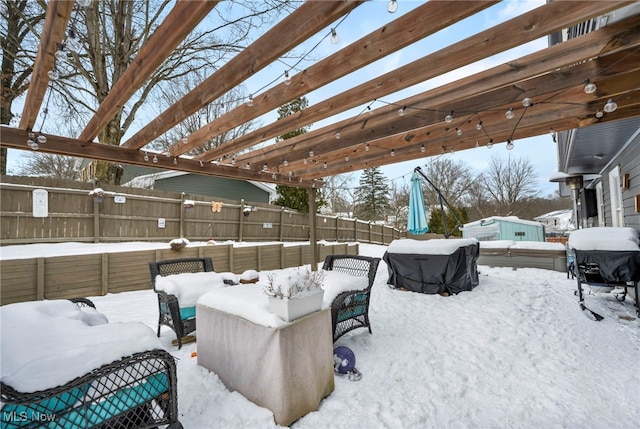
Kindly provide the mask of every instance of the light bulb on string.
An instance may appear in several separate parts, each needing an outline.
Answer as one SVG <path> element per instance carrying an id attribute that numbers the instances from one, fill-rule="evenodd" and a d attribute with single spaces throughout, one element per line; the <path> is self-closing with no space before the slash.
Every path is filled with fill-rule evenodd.
<path id="1" fill-rule="evenodd" d="M 514 144 L 512 139 L 508 139 L 507 142 L 506 149 L 508 150 L 512 150 L 514 148 Z"/>
<path id="2" fill-rule="evenodd" d="M 487 148 L 491 149 L 493 146 L 493 139 L 490 139 L 486 146 Z"/>
<path id="3" fill-rule="evenodd" d="M 475 146 L 475 148 L 478 148 L 480 146 L 479 141 L 476 141 Z"/>
<path id="4" fill-rule="evenodd" d="M 458 128 L 455 129 L 457 135 L 460 136 L 463 134 L 462 130 Z"/>
<path id="5" fill-rule="evenodd" d="M 406 106 L 404 106 L 398 110 L 398 115 L 400 116 L 404 116 L 406 108 Z"/>
<path id="6" fill-rule="evenodd" d="M 143 158 L 145 162 L 148 162 L 150 158 L 149 157 L 146 151 L 145 150 Z"/>
<path id="7" fill-rule="evenodd" d="M 482 131 L 483 126 L 483 122 L 481 121 L 480 120 L 476 126 L 476 130 L 480 131 L 481 129 Z"/>
<path id="8" fill-rule="evenodd" d="M 515 115 L 513 108 L 509 108 L 505 114 L 506 119 L 513 119 Z"/>
<path id="9" fill-rule="evenodd" d="M 178 164 L 177 158 L 174 158 L 173 160 L 173 164 L 176 165 Z"/>
<path id="10" fill-rule="evenodd" d="M 284 159 L 283 161 L 283 165 L 286 166 L 288 166 L 288 159 Z"/>
<path id="11" fill-rule="evenodd" d="M 531 107 L 533 104 L 532 99 L 527 97 L 523 99 L 522 102 L 523 107 L 528 108 L 526 107 Z"/>
<path id="12" fill-rule="evenodd" d="M 451 123 L 453 120 L 453 111 L 450 112 L 450 113 L 445 116 L 445 122 L 447 123 Z"/>
<path id="13" fill-rule="evenodd" d="M 55 54 L 55 56 L 56 60 L 61 62 L 67 60 L 67 55 L 64 49 L 65 44 L 60 44 L 58 49 Z"/>
<path id="14" fill-rule="evenodd" d="M 54 65 L 54 68 L 50 70 L 47 74 L 50 80 L 55 80 L 59 79 L 59 73 L 55 67 Z"/>
<path id="15" fill-rule="evenodd" d="M 291 81 L 291 79 L 287 70 L 285 70 L 284 75 L 284 81 L 285 85 L 290 85 Z"/>
<path id="16" fill-rule="evenodd" d="M 420 151 L 424 153 L 426 149 L 424 145 L 425 144 L 422 144 L 420 150 Z"/>
<path id="17" fill-rule="evenodd" d="M 250 94 L 246 103 L 249 106 L 253 106 L 253 96 L 254 95 Z"/>
<path id="18" fill-rule="evenodd" d="M 586 79 L 584 82 L 584 91 L 586 94 L 590 94 L 594 93 L 597 89 L 597 85 L 590 81 L 590 79 Z"/>
<path id="19" fill-rule="evenodd" d="M 309 150 L 308 155 L 309 153 L 309 157 L 313 157 L 314 156 L 314 152 L 313 150 Z"/>
<path id="20" fill-rule="evenodd" d="M 341 138 L 341 134 L 340 131 L 336 131 L 335 136 L 336 139 L 340 139 Z"/>
<path id="21" fill-rule="evenodd" d="M 67 32 L 66 47 L 71 51 L 76 53 L 80 50 L 81 46 L 80 42 L 75 33 L 75 31 L 73 28 L 69 28 Z"/>
<path id="22" fill-rule="evenodd" d="M 324 162 L 323 167 L 325 169 L 327 169 L 327 162 Z"/>
<path id="23" fill-rule="evenodd" d="M 47 137 L 41 132 L 40 131 L 37 138 L 37 142 L 40 144 L 43 144 L 47 142 Z"/>
<path id="24" fill-rule="evenodd" d="M 393 157 L 395 156 L 395 151 L 393 148 L 390 153 L 390 156 Z"/>
<path id="25" fill-rule="evenodd" d="M 599 109 L 598 109 L 595 114 L 595 117 L 599 119 L 603 117 L 604 115 L 604 113 Z"/>
<path id="26" fill-rule="evenodd" d="M 617 108 L 617 104 L 610 98 L 604 106 L 604 110 L 606 113 L 610 113 L 614 112 Z"/>
<path id="27" fill-rule="evenodd" d="M 336 28 L 332 28 L 331 31 L 331 43 L 336 44 L 338 43 L 340 39 L 339 38 L 335 29 Z"/>
<path id="28" fill-rule="evenodd" d="M 387 11 L 390 13 L 394 13 L 397 11 L 398 7 L 398 5 L 397 0 L 390 0 L 387 5 Z"/>
<path id="29" fill-rule="evenodd" d="M 154 155 L 153 159 L 152 160 L 153 163 L 156 164 L 158 163 L 158 159 L 157 155 Z"/>

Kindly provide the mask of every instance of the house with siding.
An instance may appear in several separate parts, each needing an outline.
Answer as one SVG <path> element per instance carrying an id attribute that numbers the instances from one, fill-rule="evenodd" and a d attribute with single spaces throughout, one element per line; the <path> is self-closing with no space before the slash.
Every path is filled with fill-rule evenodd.
<path id="1" fill-rule="evenodd" d="M 580 227 L 632 227 L 640 232 L 640 116 L 626 119 L 596 124 L 585 127 L 556 133 L 558 154 L 558 172 L 573 176 L 582 176 L 583 182 L 577 199 L 576 209 Z M 554 44 L 582 35 L 623 18 L 640 12 L 640 1 L 629 6 L 580 24 L 550 36 L 549 43 Z M 560 193 L 564 196 L 572 195 L 565 183 L 560 183 Z M 596 111 L 594 105 L 594 115 L 596 119 L 612 112 L 604 112 L 602 106 Z M 617 99 L 618 103 L 625 103 L 624 93 Z M 597 86 L 597 75 L 588 79 Z"/>
<path id="2" fill-rule="evenodd" d="M 195 195 L 199 195 L 239 201 L 243 200 L 252 202 L 269 203 L 277 198 L 275 186 L 261 182 L 237 180 L 221 177 L 174 171 L 170 171 L 134 166 L 126 166 L 122 186 L 129 187 L 180 192 Z"/>

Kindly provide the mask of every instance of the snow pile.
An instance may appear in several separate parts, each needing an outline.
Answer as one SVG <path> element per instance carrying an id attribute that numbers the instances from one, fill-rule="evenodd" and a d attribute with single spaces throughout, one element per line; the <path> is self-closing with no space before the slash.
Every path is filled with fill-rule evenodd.
<path id="1" fill-rule="evenodd" d="M 108 323 L 107 317 L 92 308 L 80 308 L 69 300 L 45 300 L 11 304 L 0 307 L 0 319 L 2 323 L 1 378 L 3 382 L 22 392 L 32 392 L 60 386 L 101 366 L 137 352 L 164 348 L 152 329 L 139 322 L 125 323 Z"/>
<path id="2" fill-rule="evenodd" d="M 349 274 L 331 270 L 325 270 L 325 275 L 323 289 L 324 289 L 323 304 L 324 308 L 329 307 L 335 298 L 340 294 L 347 291 L 354 291 L 365 290 L 369 284 L 369 278 L 366 276 L 354 276 Z"/>
<path id="3" fill-rule="evenodd" d="M 200 296 L 216 288 L 226 287 L 224 280 L 230 278 L 234 283 L 238 283 L 232 273 L 200 272 L 194 273 L 184 273 L 165 276 L 156 275 L 155 285 L 156 289 L 177 297 L 180 307 L 182 308 L 195 306 Z"/>
<path id="4" fill-rule="evenodd" d="M 569 237 L 568 244 L 569 248 L 584 251 L 596 250 L 609 251 L 640 251 L 640 240 L 638 232 L 632 228 L 628 227 L 596 227 L 592 228 L 580 229 L 572 232 Z"/>
<path id="5" fill-rule="evenodd" d="M 463 238 L 461 239 L 443 239 L 421 240 L 405 239 L 395 240 L 390 243 L 388 247 L 388 252 L 398 254 L 419 254 L 442 255 L 451 255 L 460 248 L 480 243 L 476 238 Z"/>

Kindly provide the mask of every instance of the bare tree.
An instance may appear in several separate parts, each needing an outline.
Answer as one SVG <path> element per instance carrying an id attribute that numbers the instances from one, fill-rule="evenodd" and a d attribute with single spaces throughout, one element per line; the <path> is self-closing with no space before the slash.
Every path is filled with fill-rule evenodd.
<path id="1" fill-rule="evenodd" d="M 353 195 L 350 194 L 349 190 L 349 186 L 353 178 L 353 173 L 346 173 L 348 174 L 343 174 L 324 178 L 324 185 L 322 188 L 323 196 L 330 206 L 332 213 L 349 213 L 353 211 Z"/>
<path id="2" fill-rule="evenodd" d="M 3 0 L 0 4 L 1 19 L 0 34 L 0 44 L 2 48 L 2 58 L 0 76 L 0 124 L 10 124 L 16 115 L 11 110 L 13 102 L 27 90 L 35 59 L 41 25 L 44 20 L 46 6 L 44 2 L 29 0 Z M 6 174 L 7 148 L 0 148 L 0 174 Z"/>
<path id="3" fill-rule="evenodd" d="M 74 157 L 57 155 L 39 152 L 34 152 L 25 157 L 25 162 L 20 165 L 19 174 L 29 176 L 40 176 L 58 179 L 67 179 L 76 180 L 78 176 L 76 165 L 79 160 Z"/>
<path id="4" fill-rule="evenodd" d="M 515 159 L 510 156 L 506 159 L 494 155 L 489 162 L 487 170 L 481 175 L 481 184 L 489 203 L 495 207 L 495 214 L 504 216 L 511 215 L 522 215 L 526 210 L 527 202 L 538 195 L 534 165 L 526 158 L 519 158 Z"/>
<path id="5" fill-rule="evenodd" d="M 425 166 L 424 173 L 440 192 L 449 204 L 457 207 L 464 205 L 468 195 L 469 184 L 474 178 L 474 174 L 470 168 L 462 161 L 455 161 L 449 158 L 438 157 L 429 161 Z M 433 187 L 426 184 L 424 193 L 426 206 L 433 206 L 439 204 L 438 194 Z"/>
<path id="6" fill-rule="evenodd" d="M 68 56 L 66 61 L 57 60 L 55 67 L 61 77 L 51 84 L 55 95 L 52 105 L 56 107 L 56 115 L 65 120 L 84 124 L 109 93 L 114 83 L 118 81 L 155 29 L 169 12 L 175 1 L 167 0 L 145 2 L 122 0 L 93 1 L 88 7 L 77 7 L 72 14 L 70 26 L 76 36 L 80 46 L 76 53 L 67 52 Z M 159 88 L 183 76 L 189 75 L 201 69 L 215 70 L 231 56 L 243 49 L 244 45 L 255 36 L 254 31 L 273 21 L 293 7 L 290 2 L 278 0 L 250 0 L 242 2 L 223 2 L 207 18 L 207 22 L 190 34 L 172 53 L 128 102 L 117 113 L 99 134 L 98 139 L 101 143 L 119 145 L 124 135 L 132 125 L 140 110 L 147 107 L 150 95 Z M 113 164 L 101 161 L 96 163 L 96 177 L 104 183 L 117 183 L 119 175 Z M 26 20 L 34 18 L 26 13 L 18 19 Z M 65 48 L 69 48 L 68 39 Z"/>
<path id="7" fill-rule="evenodd" d="M 408 183 L 400 183 L 394 182 L 390 188 L 389 206 L 387 212 L 388 215 L 392 217 L 393 221 L 391 222 L 395 228 L 406 229 L 408 221 L 408 211 L 410 191 L 410 187 Z"/>

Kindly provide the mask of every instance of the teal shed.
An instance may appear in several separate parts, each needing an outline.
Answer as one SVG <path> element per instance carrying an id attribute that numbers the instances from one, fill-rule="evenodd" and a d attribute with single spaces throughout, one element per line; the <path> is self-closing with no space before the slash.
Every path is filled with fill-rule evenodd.
<path id="1" fill-rule="evenodd" d="M 463 238 L 475 238 L 480 241 L 512 240 L 515 241 L 545 241 L 545 231 L 543 223 L 520 219 L 516 216 L 502 217 L 494 216 L 465 224 L 462 227 Z"/>

